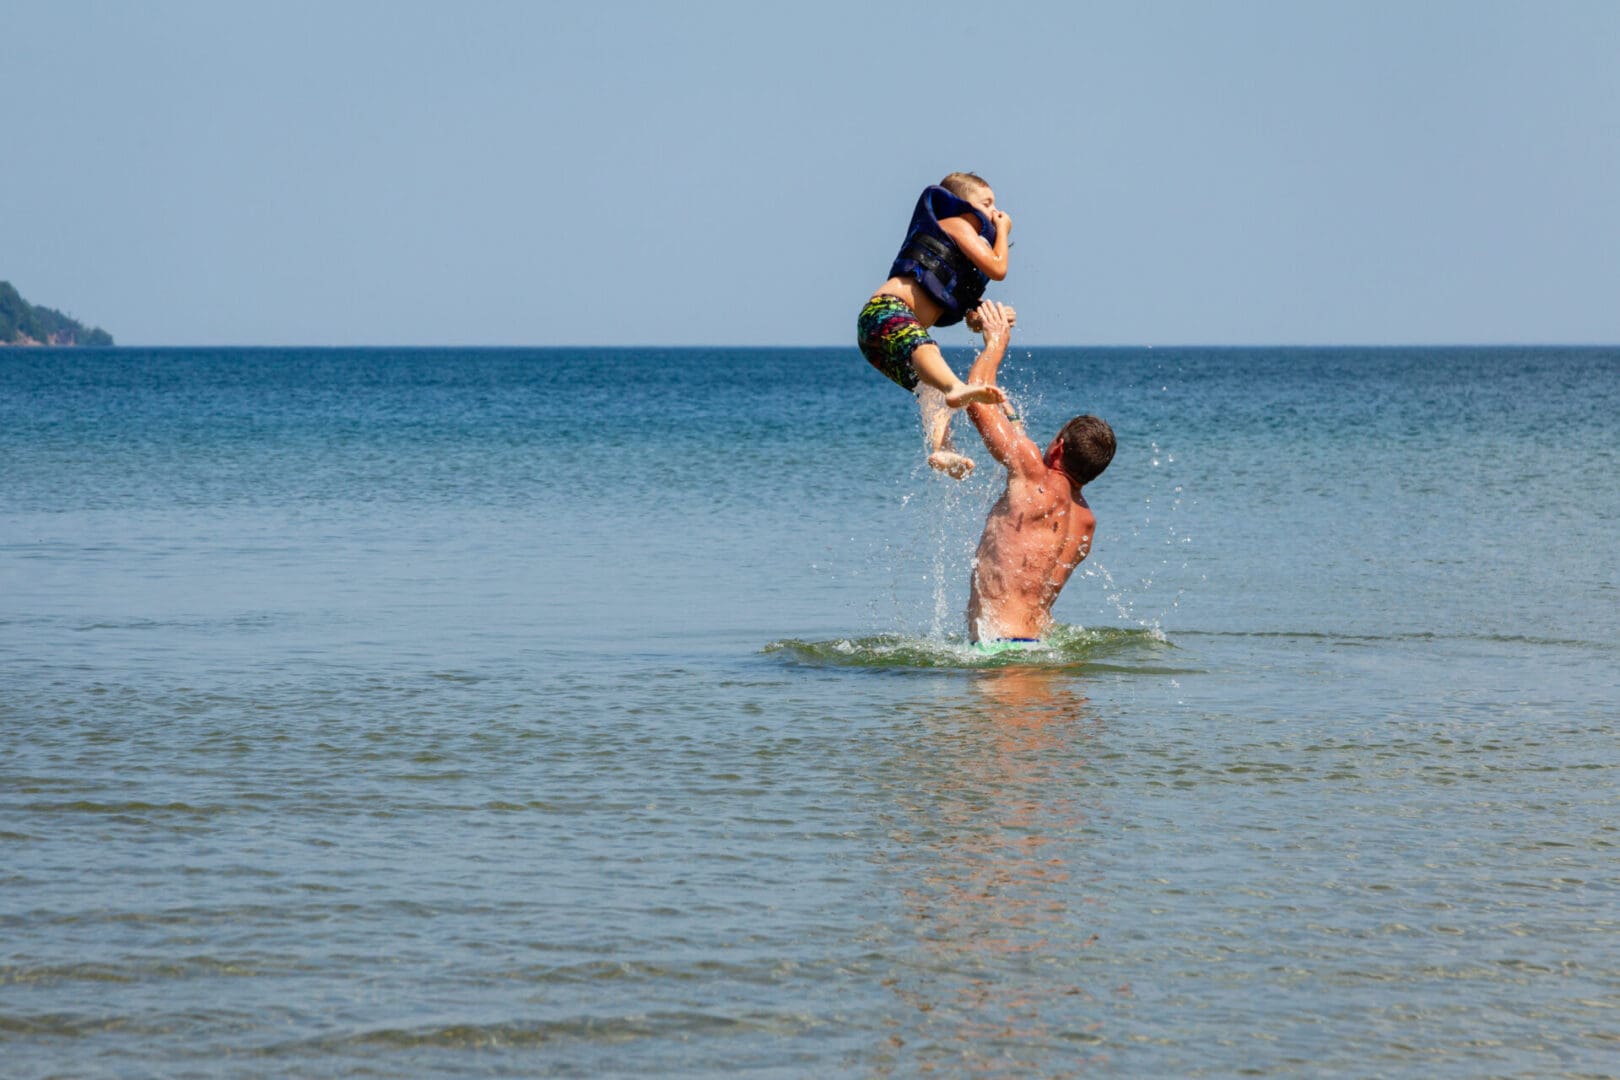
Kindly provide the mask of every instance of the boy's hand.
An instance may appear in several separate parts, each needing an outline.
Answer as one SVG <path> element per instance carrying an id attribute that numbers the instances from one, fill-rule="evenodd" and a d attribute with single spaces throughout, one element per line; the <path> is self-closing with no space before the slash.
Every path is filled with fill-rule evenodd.
<path id="1" fill-rule="evenodd" d="M 992 223 L 999 232 L 1010 233 L 1012 225 L 1011 219 L 1009 215 L 1000 209 L 993 209 L 990 215 Z"/>

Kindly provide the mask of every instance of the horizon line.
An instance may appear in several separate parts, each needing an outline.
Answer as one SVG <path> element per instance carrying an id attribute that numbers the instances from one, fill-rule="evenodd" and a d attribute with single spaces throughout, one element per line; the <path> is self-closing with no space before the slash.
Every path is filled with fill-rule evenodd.
<path id="1" fill-rule="evenodd" d="M 492 344 L 462 343 L 323 344 L 315 343 L 169 343 L 141 342 L 97 346 L 0 343 L 0 350 L 93 352 L 125 349 L 362 350 L 412 349 L 509 350 L 597 349 L 610 350 L 654 349 L 678 350 L 814 350 L 845 349 L 857 353 L 854 343 L 796 344 L 659 343 L 655 342 Z M 1299 342 L 1165 342 L 1143 343 L 1119 342 L 1009 344 L 1009 348 L 1042 349 L 1107 349 L 1114 350 L 1203 349 L 1213 350 L 1346 348 L 1350 349 L 1620 348 L 1620 341 L 1591 341 L 1525 340 L 1519 341 Z M 977 348 L 976 341 L 941 346 L 947 349 Z"/>

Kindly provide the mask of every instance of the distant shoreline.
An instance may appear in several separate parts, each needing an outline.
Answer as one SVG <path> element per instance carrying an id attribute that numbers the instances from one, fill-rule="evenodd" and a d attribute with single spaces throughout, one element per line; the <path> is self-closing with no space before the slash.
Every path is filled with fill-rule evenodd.
<path id="1" fill-rule="evenodd" d="M 23 298 L 9 281 L 0 281 L 0 346 L 19 347 L 107 347 L 115 345 L 112 335 L 98 327 L 87 327 L 74 318 L 54 309 L 32 304 Z"/>
<path id="2" fill-rule="evenodd" d="M 67 335 L 64 341 L 62 335 L 52 335 L 48 341 L 41 341 L 25 336 L 9 341 L 0 341 L 0 348 L 118 348 L 114 343 L 94 345 L 79 343 L 72 335 Z"/>

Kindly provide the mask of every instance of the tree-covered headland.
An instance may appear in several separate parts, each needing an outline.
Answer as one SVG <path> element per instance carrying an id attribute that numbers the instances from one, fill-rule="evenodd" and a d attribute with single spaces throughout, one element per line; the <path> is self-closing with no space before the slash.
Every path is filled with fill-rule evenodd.
<path id="1" fill-rule="evenodd" d="M 57 310 L 27 303 L 9 281 L 0 281 L 0 345 L 112 346 L 114 342 L 110 334 L 99 328 L 90 328 Z"/>

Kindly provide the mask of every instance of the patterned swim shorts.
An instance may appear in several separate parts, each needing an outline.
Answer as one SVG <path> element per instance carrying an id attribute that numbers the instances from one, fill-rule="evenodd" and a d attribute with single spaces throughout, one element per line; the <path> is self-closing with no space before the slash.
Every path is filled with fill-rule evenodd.
<path id="1" fill-rule="evenodd" d="M 871 298 L 860 312 L 857 327 L 857 343 L 863 355 L 879 372 L 907 390 L 914 390 L 920 381 L 911 361 L 912 353 L 922 345 L 936 344 L 919 322 L 910 307 L 896 297 L 879 295 Z"/>

